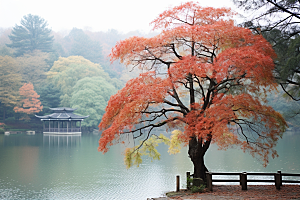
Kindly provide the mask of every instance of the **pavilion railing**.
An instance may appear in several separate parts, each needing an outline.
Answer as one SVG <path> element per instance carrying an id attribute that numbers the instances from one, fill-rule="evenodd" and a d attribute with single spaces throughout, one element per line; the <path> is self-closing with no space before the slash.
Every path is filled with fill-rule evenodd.
<path id="1" fill-rule="evenodd" d="M 81 132 L 81 128 L 44 128 L 44 132 Z"/>

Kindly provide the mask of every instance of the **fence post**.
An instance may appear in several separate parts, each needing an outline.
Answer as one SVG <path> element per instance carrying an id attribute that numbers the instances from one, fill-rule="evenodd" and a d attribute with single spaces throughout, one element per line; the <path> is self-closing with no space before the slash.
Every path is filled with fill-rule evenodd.
<path id="1" fill-rule="evenodd" d="M 240 181 L 242 188 L 242 190 L 247 190 L 247 174 L 248 173 L 244 172 L 240 174 Z"/>
<path id="2" fill-rule="evenodd" d="M 187 182 L 187 189 L 190 190 L 190 172 L 186 172 L 187 179 L 186 184 Z"/>
<path id="3" fill-rule="evenodd" d="M 282 178 L 281 171 L 279 170 L 276 172 L 280 174 L 280 186 L 282 186 Z"/>
<path id="4" fill-rule="evenodd" d="M 279 173 L 275 173 L 274 177 L 275 175 L 274 179 L 275 177 L 275 186 L 277 190 L 280 190 L 280 178 L 281 174 Z"/>
<path id="5" fill-rule="evenodd" d="M 240 177 L 240 185 L 242 185 L 241 179 L 242 173 L 246 173 L 248 172 L 243 172 L 239 175 Z"/>
<path id="6" fill-rule="evenodd" d="M 207 187 L 209 191 L 210 191 L 214 190 L 212 188 L 212 173 L 210 172 L 206 172 L 207 183 Z"/>
<path id="7" fill-rule="evenodd" d="M 240 185 L 242 185 L 242 181 L 241 183 L 242 177 L 242 173 L 239 175 L 240 179 Z"/>
<path id="8" fill-rule="evenodd" d="M 180 175 L 176 176 L 176 192 L 179 192 L 180 188 L 180 176 L 178 176 Z"/>

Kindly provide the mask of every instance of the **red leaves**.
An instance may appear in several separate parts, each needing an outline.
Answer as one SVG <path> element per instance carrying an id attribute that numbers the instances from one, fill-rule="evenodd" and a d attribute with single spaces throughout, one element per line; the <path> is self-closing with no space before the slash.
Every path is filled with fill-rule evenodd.
<path id="1" fill-rule="evenodd" d="M 287 126 L 282 116 L 271 108 L 263 104 L 265 97 L 259 94 L 263 91 L 274 89 L 276 85 L 273 76 L 274 65 L 273 60 L 276 56 L 270 44 L 260 35 L 255 35 L 248 29 L 235 26 L 231 18 L 233 14 L 230 9 L 220 8 L 204 8 L 193 2 L 188 2 L 176 7 L 168 9 L 152 22 L 154 29 L 163 29 L 160 34 L 152 38 L 134 37 L 119 42 L 112 50 L 111 61 L 119 60 L 127 65 L 137 66 L 149 72 L 141 74 L 138 78 L 129 81 L 126 86 L 110 99 L 104 116 L 99 126 L 100 130 L 104 130 L 99 143 L 99 151 L 107 152 L 107 147 L 120 134 L 132 129 L 135 124 L 139 123 L 141 116 L 150 115 L 164 114 L 164 109 L 170 111 L 163 122 L 171 127 L 177 127 L 186 129 L 178 136 L 178 140 L 188 143 L 191 137 L 197 137 L 198 141 L 211 140 L 219 145 L 222 150 L 232 146 L 238 146 L 242 149 L 260 157 L 267 164 L 269 154 L 276 156 L 276 151 L 272 150 Z M 163 109 L 152 113 L 147 108 L 154 105 L 159 106 Z M 253 131 L 248 136 L 243 125 L 248 130 Z"/>
<path id="2" fill-rule="evenodd" d="M 14 109 L 15 112 L 20 112 L 24 113 L 29 114 L 37 113 L 41 111 L 43 107 L 38 99 L 40 97 L 34 90 L 34 88 L 32 84 L 30 83 L 25 83 L 19 90 L 20 95 L 23 96 L 23 100 L 21 100 L 22 106 L 23 107 L 16 106 Z"/>
<path id="3" fill-rule="evenodd" d="M 251 79 L 251 84 L 255 85 L 256 89 L 258 85 L 262 86 L 273 85 L 273 87 L 275 83 L 273 75 L 274 66 L 275 66 L 273 61 L 272 56 L 274 56 L 274 52 L 268 43 L 264 40 L 264 47 L 261 43 L 260 36 L 257 37 L 259 41 L 253 41 L 253 45 L 235 48 L 231 48 L 227 49 L 218 55 L 214 64 L 215 77 L 218 82 L 223 80 L 225 76 L 229 78 L 239 77 L 243 76 L 248 79 Z M 256 45 L 258 43 L 260 44 L 258 49 Z"/>
<path id="4" fill-rule="evenodd" d="M 212 24 L 224 18 L 231 18 L 234 13 L 228 8 L 201 7 L 198 3 L 196 3 L 192 2 L 187 2 L 175 7 L 169 9 L 160 14 L 160 16 L 150 23 L 154 25 L 153 30 L 161 28 L 164 29 L 169 29 L 173 28 L 179 24 L 197 25 L 201 26 L 203 25 Z"/>
<path id="5" fill-rule="evenodd" d="M 182 57 L 182 59 L 173 64 L 169 71 L 171 75 L 171 77 L 173 81 L 177 81 L 185 79 L 188 74 L 192 74 L 198 77 L 205 77 L 210 74 L 212 73 L 212 68 L 211 64 L 207 63 L 203 63 L 202 60 L 197 58 L 197 57 L 188 55 L 190 56 L 186 56 Z"/>
<path id="6" fill-rule="evenodd" d="M 106 111 L 100 124 L 99 125 L 99 130 L 104 130 L 101 137 L 98 150 L 101 151 L 107 151 L 107 146 L 115 137 L 123 132 L 125 128 L 130 129 L 132 125 L 137 123 L 141 116 L 141 112 L 145 110 L 150 104 L 158 103 L 162 103 L 164 98 L 167 96 L 167 92 L 171 89 L 171 85 L 169 80 L 156 77 L 154 72 L 148 72 L 146 73 L 140 74 L 140 76 L 127 82 L 126 86 L 117 93 L 110 98 Z"/>

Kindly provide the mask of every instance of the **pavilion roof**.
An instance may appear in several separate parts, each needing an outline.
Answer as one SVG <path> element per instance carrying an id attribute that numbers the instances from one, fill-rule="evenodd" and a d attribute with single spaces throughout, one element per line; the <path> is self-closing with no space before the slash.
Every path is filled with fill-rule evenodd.
<path id="1" fill-rule="evenodd" d="M 35 115 L 36 117 L 41 119 L 42 120 L 73 120 L 79 120 L 84 119 L 90 116 L 81 116 L 73 113 L 74 109 L 75 110 L 77 109 L 69 108 L 62 107 L 60 108 L 49 108 L 52 110 L 57 112 L 51 113 L 53 114 L 43 116 L 39 116 Z"/>
<path id="2" fill-rule="evenodd" d="M 72 112 L 78 109 L 76 108 L 72 108 L 64 107 L 60 107 L 58 108 L 50 108 L 51 110 L 56 111 L 65 111 L 70 112 L 71 111 Z"/>

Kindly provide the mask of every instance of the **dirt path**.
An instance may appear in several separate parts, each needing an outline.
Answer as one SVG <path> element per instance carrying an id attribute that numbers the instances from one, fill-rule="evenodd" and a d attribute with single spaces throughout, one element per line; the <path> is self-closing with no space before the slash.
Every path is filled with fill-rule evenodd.
<path id="1" fill-rule="evenodd" d="M 213 187 L 213 191 L 211 192 L 198 193 L 190 194 L 184 191 L 181 192 L 171 197 L 165 198 L 160 199 L 167 199 L 172 200 L 170 199 L 186 200 L 199 199 L 206 200 L 229 199 L 252 199 L 250 200 L 259 199 L 300 199 L 300 185 L 283 185 L 280 190 L 276 190 L 275 185 L 248 185 L 246 190 L 241 190 L 241 186 L 237 185 L 218 185 Z"/>

